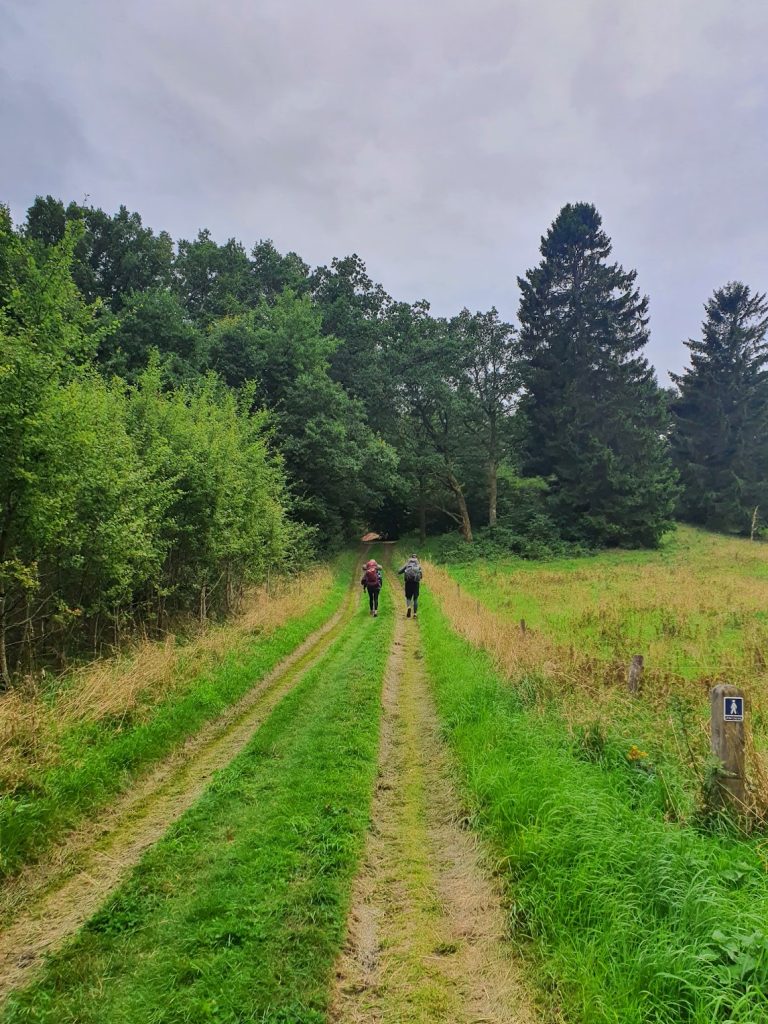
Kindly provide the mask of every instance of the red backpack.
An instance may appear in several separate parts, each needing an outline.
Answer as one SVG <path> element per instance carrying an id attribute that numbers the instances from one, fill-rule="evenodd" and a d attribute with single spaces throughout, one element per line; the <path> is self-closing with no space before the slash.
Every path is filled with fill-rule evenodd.
<path id="1" fill-rule="evenodd" d="M 373 587 L 378 587 L 380 584 L 377 567 L 373 567 L 371 568 L 367 568 L 365 572 L 365 580 L 366 586 Z"/>

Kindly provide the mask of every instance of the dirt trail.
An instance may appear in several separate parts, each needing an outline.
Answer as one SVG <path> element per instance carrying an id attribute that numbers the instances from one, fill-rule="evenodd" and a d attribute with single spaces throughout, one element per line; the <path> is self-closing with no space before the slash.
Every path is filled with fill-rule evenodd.
<path id="1" fill-rule="evenodd" d="M 385 682 L 379 776 L 363 865 L 354 887 L 347 944 L 338 963 L 331 1019 L 339 1024 L 449 1024 L 533 1024 L 538 1020 L 513 947 L 505 938 L 505 920 L 499 892 L 492 881 L 474 836 L 460 825 L 463 813 L 451 781 L 450 758 L 441 740 L 422 659 L 417 622 L 399 619 Z"/>
<path id="2" fill-rule="evenodd" d="M 53 951 L 91 916 L 149 848 L 204 792 L 213 774 L 233 760 L 278 703 L 324 655 L 345 626 L 359 599 L 359 590 L 353 586 L 340 609 L 225 714 L 209 724 L 127 792 L 112 807 L 80 831 L 67 837 L 43 862 L 32 866 L 5 887 L 0 912 L 7 923 L 0 935 L 0 1002 L 13 989 L 25 983 L 44 955 Z"/>

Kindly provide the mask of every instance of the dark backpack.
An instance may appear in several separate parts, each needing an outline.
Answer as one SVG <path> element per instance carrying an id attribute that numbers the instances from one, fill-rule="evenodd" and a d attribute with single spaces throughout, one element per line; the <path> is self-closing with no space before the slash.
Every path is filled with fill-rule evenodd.
<path id="1" fill-rule="evenodd" d="M 414 582 L 420 581 L 422 577 L 422 571 L 419 564 L 410 562 L 406 565 L 404 574 L 407 581 Z"/>
<path id="2" fill-rule="evenodd" d="M 365 570 L 365 584 L 369 587 L 380 587 L 381 583 L 377 568 L 370 568 Z"/>

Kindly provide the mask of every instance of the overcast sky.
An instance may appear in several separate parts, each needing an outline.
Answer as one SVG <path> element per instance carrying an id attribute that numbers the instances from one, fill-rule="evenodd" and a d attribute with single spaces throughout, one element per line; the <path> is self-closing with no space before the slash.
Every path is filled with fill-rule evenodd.
<path id="1" fill-rule="evenodd" d="M 219 240 L 272 238 L 280 250 L 296 250 L 312 265 L 358 251 L 373 277 L 398 299 L 428 298 L 439 315 L 496 305 L 510 319 L 518 306 L 516 276 L 537 261 L 540 238 L 564 202 L 586 200 L 596 203 L 621 263 L 638 270 L 640 288 L 651 296 L 652 341 L 647 353 L 661 373 L 681 368 L 687 355 L 681 340 L 699 330 L 703 302 L 715 287 L 736 278 L 768 291 L 768 6 L 764 0 L 150 0 L 0 0 L 0 195 L 19 220 L 37 193 L 89 201 L 111 211 L 123 202 L 153 227 L 187 238 L 206 225 Z"/>

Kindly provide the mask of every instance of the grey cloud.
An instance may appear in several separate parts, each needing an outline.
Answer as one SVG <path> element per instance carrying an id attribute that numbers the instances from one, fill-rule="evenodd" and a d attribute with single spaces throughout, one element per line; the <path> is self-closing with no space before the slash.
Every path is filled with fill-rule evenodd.
<path id="1" fill-rule="evenodd" d="M 108 209 L 124 202 L 179 238 L 208 225 L 219 238 L 235 234 L 248 243 L 264 235 L 318 263 L 354 250 L 366 259 L 372 274 L 399 298 L 429 297 L 438 312 L 496 304 L 506 316 L 515 315 L 516 276 L 537 260 L 538 240 L 563 202 L 587 198 L 599 206 L 621 262 L 638 269 L 640 286 L 651 295 L 653 338 L 649 353 L 660 370 L 679 368 L 686 356 L 680 340 L 698 329 L 702 304 L 712 288 L 735 276 L 768 288 L 768 250 L 765 243 L 768 86 L 763 54 L 768 26 L 768 6 L 760 0 L 578 0 L 389 0 L 333 0 L 329 3 L 232 0 L 213 5 L 205 0 L 70 0 L 19 1 L 1 6 L 0 60 L 5 108 L 2 189 L 19 213 L 39 190 L 77 197 L 85 192 Z"/>

